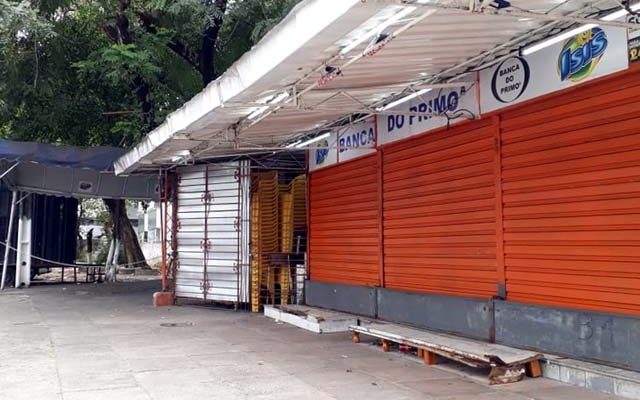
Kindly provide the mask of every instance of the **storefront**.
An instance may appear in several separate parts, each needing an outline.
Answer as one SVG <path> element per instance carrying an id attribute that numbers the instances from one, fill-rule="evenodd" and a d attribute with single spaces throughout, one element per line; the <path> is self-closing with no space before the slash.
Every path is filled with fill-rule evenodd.
<path id="1" fill-rule="evenodd" d="M 226 160 L 306 152 L 308 163 L 308 239 L 306 300 L 309 304 L 521 347 L 640 370 L 640 243 L 637 239 L 640 198 L 640 132 L 636 129 L 640 68 L 629 61 L 637 59 L 638 41 L 628 43 L 628 36 L 637 34 L 640 3 L 542 1 L 477 2 L 421 1 L 400 2 L 347 0 L 338 2 L 306 0 L 218 79 L 189 101 L 115 163 L 116 174 L 149 171 L 165 173 L 189 165 L 210 165 Z M 251 209 L 250 239 L 232 228 L 242 244 L 229 251 L 250 254 L 250 261 L 233 258 L 245 269 L 250 262 L 251 297 L 281 303 L 293 276 L 282 275 L 282 253 L 289 253 L 292 223 L 280 218 L 291 213 L 291 180 L 282 181 L 268 173 L 270 167 L 261 166 L 263 184 L 251 180 L 251 198 L 238 202 Z M 197 277 L 191 285 L 198 299 L 215 299 L 212 271 L 220 271 L 215 250 L 209 253 L 209 221 L 201 214 L 216 208 L 215 204 L 198 204 L 192 224 L 202 244 L 184 236 L 189 249 L 178 246 L 167 260 L 187 261 L 188 252 L 196 253 Z M 232 297 L 247 299 L 247 277 L 224 263 L 242 278 L 232 278 L 231 285 L 243 282 Z M 163 296 L 173 301 L 172 285 L 163 285 Z M 197 185 L 206 202 L 208 190 Z"/>
<path id="2" fill-rule="evenodd" d="M 640 131 L 636 125 L 640 112 L 640 68 L 627 62 L 626 31 L 619 29 L 594 29 L 528 56 L 510 57 L 478 74 L 478 87 L 432 91 L 378 115 L 376 122 L 368 122 L 377 133 L 377 145 L 366 146 L 364 140 L 345 144 L 350 132 L 335 132 L 335 156 L 319 148 L 310 159 L 310 237 L 308 303 L 507 344 L 640 369 L 640 250 L 638 214 L 640 203 Z M 481 115 L 470 121 L 465 115 Z M 354 152 L 356 157 L 339 157 Z M 583 54 L 575 49 L 590 49 Z"/>

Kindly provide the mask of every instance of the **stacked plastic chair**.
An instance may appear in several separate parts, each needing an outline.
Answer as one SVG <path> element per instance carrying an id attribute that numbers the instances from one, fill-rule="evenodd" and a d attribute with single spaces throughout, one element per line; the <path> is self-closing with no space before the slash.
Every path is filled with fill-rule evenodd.
<path id="1" fill-rule="evenodd" d="M 307 198 L 306 175 L 300 175 L 292 180 L 291 185 L 290 183 L 292 197 L 293 219 L 293 230 L 306 228 L 307 223 L 306 196 Z"/>
<path id="2" fill-rule="evenodd" d="M 286 254 L 293 252 L 293 234 L 294 230 L 293 225 L 293 197 L 290 185 L 282 185 L 280 193 L 280 228 L 281 252 Z M 278 274 L 280 286 L 280 296 L 281 304 L 288 304 L 290 296 L 291 276 L 290 266 L 287 259 L 285 264 L 281 264 L 278 270 Z"/>
<path id="3" fill-rule="evenodd" d="M 279 191 L 277 171 L 255 173 L 254 190 L 252 197 L 252 241 L 251 245 L 252 255 L 252 292 L 251 307 L 253 312 L 259 312 L 262 301 L 261 296 L 262 287 L 266 287 L 272 297 L 275 291 L 274 269 L 270 264 L 271 255 L 280 251 L 279 230 Z"/>

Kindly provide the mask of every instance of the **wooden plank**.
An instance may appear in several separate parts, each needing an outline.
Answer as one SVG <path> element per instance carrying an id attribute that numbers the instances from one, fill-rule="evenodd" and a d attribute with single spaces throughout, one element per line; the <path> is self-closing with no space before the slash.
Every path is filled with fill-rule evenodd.
<path id="1" fill-rule="evenodd" d="M 524 350 L 516 349 L 496 344 L 482 342 L 448 335 L 410 328 L 394 324 L 375 323 L 365 326 L 350 326 L 350 330 L 383 339 L 383 342 L 395 342 L 401 344 L 405 344 L 431 352 L 444 357 L 453 359 L 475 367 L 480 366 L 513 365 L 524 364 L 540 358 L 542 354 Z"/>

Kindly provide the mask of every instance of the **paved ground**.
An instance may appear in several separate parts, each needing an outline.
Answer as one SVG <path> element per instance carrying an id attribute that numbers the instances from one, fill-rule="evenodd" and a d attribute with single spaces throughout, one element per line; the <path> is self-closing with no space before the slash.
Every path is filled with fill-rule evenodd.
<path id="1" fill-rule="evenodd" d="M 528 380 L 511 385 L 487 386 L 483 378 L 469 376 L 442 366 L 427 367 L 409 357 L 391 353 L 386 354 L 370 344 L 351 344 L 348 334 L 318 335 L 277 323 L 260 315 L 190 306 L 155 309 L 151 306 L 151 293 L 159 286 L 157 282 L 138 282 L 112 285 L 53 285 L 36 287 L 26 290 L 11 290 L 0 294 L 0 399 L 17 400 L 126 400 L 279 399 L 363 399 L 370 400 L 433 399 L 494 399 L 501 400 L 550 399 L 593 400 L 614 398 L 544 379 Z M 162 324 L 177 324 L 181 326 L 167 327 Z"/>

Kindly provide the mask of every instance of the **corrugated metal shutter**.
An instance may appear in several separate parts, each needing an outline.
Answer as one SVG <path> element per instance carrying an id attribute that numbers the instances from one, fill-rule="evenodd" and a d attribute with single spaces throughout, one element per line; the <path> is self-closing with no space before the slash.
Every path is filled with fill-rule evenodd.
<path id="1" fill-rule="evenodd" d="M 638 314 L 640 310 L 640 130 L 637 119 L 640 115 L 640 73 L 630 72 L 611 79 L 583 86 L 580 91 L 562 94 L 504 114 L 502 124 L 502 140 L 505 258 L 508 299 L 523 302 Z"/>
<path id="2" fill-rule="evenodd" d="M 313 172 L 310 179 L 310 245 L 309 254 L 310 276 L 311 280 L 361 285 L 379 285 L 379 275 L 380 259 L 379 255 L 378 168 L 376 155 L 372 155 L 346 163 Z"/>
<path id="3" fill-rule="evenodd" d="M 421 292 L 440 293 L 489 298 L 497 293 L 496 232 L 496 208 L 494 166 L 494 128 L 490 119 L 468 123 L 448 130 L 443 130 L 383 147 L 384 239 L 384 281 L 387 288 Z"/>
<path id="4" fill-rule="evenodd" d="M 201 165 L 179 168 L 177 172 L 179 177 L 178 188 L 178 216 L 177 242 L 178 260 L 176 276 L 176 296 L 206 300 L 237 302 L 247 302 L 249 288 L 248 253 L 248 200 L 249 192 L 247 167 L 238 163 Z"/>

